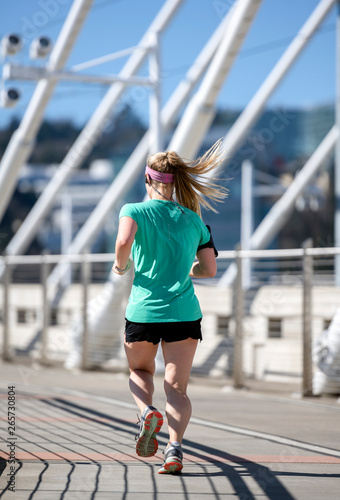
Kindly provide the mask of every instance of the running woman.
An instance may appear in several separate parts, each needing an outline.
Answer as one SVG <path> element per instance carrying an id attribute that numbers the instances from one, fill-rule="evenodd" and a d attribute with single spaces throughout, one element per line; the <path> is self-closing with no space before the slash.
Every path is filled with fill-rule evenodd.
<path id="1" fill-rule="evenodd" d="M 224 158 L 220 140 L 197 161 L 186 161 L 173 151 L 156 153 L 148 158 L 145 173 L 146 190 L 150 199 L 146 202 L 126 204 L 122 207 L 119 217 L 119 226 L 115 249 L 116 257 L 113 267 L 115 273 L 123 275 L 130 267 L 130 251 L 134 262 L 135 276 L 126 311 L 126 323 L 124 344 L 130 371 L 129 387 L 141 414 L 140 429 L 136 439 L 136 451 L 139 456 L 147 457 L 155 455 L 158 448 L 157 435 L 163 423 L 163 416 L 152 404 L 154 389 L 155 358 L 160 341 L 165 364 L 164 387 L 166 398 L 165 411 L 168 423 L 169 441 L 164 453 L 164 462 L 158 473 L 179 473 L 183 466 L 182 439 L 190 419 L 192 408 L 187 392 L 187 385 L 198 340 L 202 340 L 201 329 L 202 312 L 190 277 L 201 278 L 213 277 L 216 273 L 216 251 L 209 229 L 201 220 L 201 206 L 216 211 L 208 201 L 222 201 L 228 191 L 203 175 L 219 166 Z"/>

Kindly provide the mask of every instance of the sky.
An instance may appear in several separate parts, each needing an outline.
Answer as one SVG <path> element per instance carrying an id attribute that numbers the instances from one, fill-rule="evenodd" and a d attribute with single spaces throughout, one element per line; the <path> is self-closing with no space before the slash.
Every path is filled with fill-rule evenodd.
<path id="1" fill-rule="evenodd" d="M 320 0 L 263 0 L 239 53 L 219 94 L 216 104 L 221 109 L 241 109 L 245 107 L 317 5 Z M 77 64 L 137 45 L 165 1 L 161 0 L 95 0 L 65 67 L 67 71 Z M 267 107 L 283 106 L 304 108 L 334 103 L 336 90 L 336 7 L 330 13 L 280 85 L 267 103 Z M 161 37 L 162 83 L 162 105 L 165 104 L 230 7 L 234 0 L 185 0 Z M 29 58 L 29 45 L 36 36 L 46 35 L 55 42 L 72 4 L 72 0 L 13 0 L 0 2 L 0 37 L 10 33 L 17 33 L 23 37 L 24 45 L 19 54 L 0 63 L 9 62 L 34 66 L 45 66 L 46 60 L 35 61 Z M 63 82 L 58 84 L 45 111 L 45 118 L 55 120 L 71 120 L 78 125 L 85 124 L 109 88 L 105 85 Z M 0 108 L 0 128 L 14 117 L 22 118 L 35 88 L 35 83 L 20 80 L 3 82 L 4 87 L 16 87 L 22 95 L 16 108 Z M 130 87 L 122 97 L 120 105 L 129 104 L 147 125 L 148 119 L 148 91 L 139 87 Z M 98 75 L 113 75 L 119 73 L 128 58 L 124 57 L 86 71 Z M 139 74 L 146 75 L 148 68 L 144 66 Z"/>

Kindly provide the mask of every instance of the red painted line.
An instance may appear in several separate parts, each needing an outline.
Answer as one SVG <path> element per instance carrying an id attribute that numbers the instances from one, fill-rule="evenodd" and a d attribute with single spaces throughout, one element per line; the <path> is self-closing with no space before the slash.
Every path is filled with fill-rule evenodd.
<path id="1" fill-rule="evenodd" d="M 54 452 L 22 452 L 19 451 L 15 453 L 15 460 L 59 460 L 82 461 L 152 461 L 163 462 L 163 455 L 157 455 L 147 458 L 139 457 L 136 455 L 113 453 L 108 453 L 104 454 L 100 453 L 86 453 L 64 452 L 52 453 Z M 8 453 L 2 452 L 0 450 L 0 457 L 7 460 L 9 455 Z"/>
<path id="2" fill-rule="evenodd" d="M 340 458 L 329 456 L 294 456 L 268 455 L 246 455 L 241 457 L 228 455 L 223 457 L 212 455 L 205 455 L 195 456 L 188 453 L 184 455 L 185 462 L 220 462 L 243 463 L 247 462 L 262 463 L 295 463 L 318 464 L 340 464 Z M 16 460 L 59 460 L 82 461 L 116 461 L 125 462 L 132 461 L 139 462 L 137 461 L 156 462 L 163 461 L 163 455 L 157 455 L 147 458 L 139 457 L 135 454 L 111 453 L 90 453 L 60 452 L 56 453 L 50 452 L 27 452 L 17 451 L 15 455 Z M 0 452 L 0 457 L 7 460 L 9 455 L 8 453 Z"/>
<path id="3" fill-rule="evenodd" d="M 57 395 L 34 395 L 22 394 L 18 391 L 14 396 L 18 399 L 54 399 L 61 396 Z M 83 400 L 83 399 L 87 400 L 90 398 L 83 396 L 63 395 L 62 394 L 62 398 L 66 400 L 70 400 L 79 399 Z M 5 394 L 0 394 L 0 399 L 7 399 L 9 395 Z"/>
<path id="4" fill-rule="evenodd" d="M 84 417 L 35 417 L 28 416 L 24 417 L 16 417 L 16 421 L 29 422 L 74 422 L 72 421 L 81 422 L 94 422 L 92 423 L 101 422 L 115 424 L 115 421 L 109 418 L 100 417 L 96 416 L 90 418 Z M 125 417 L 124 422 L 129 423 L 136 423 L 136 419 L 126 419 Z M 0 421 L 7 421 L 7 417 L 0 417 Z M 92 418 L 95 418 L 95 422 L 92 421 Z"/>

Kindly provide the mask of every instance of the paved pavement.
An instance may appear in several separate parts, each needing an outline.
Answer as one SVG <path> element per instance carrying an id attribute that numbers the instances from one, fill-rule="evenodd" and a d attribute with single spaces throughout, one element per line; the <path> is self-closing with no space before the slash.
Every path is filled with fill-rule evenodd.
<path id="1" fill-rule="evenodd" d="M 103 500 L 224 499 L 319 500 L 323 498 L 339 499 L 340 483 L 340 405 L 336 397 L 311 398 L 303 401 L 298 397 L 299 386 L 249 382 L 246 390 L 234 391 L 226 380 L 191 379 L 189 390 L 193 405 L 193 416 L 184 441 L 185 456 L 183 473 L 179 476 L 158 475 L 157 471 L 162 462 L 161 452 L 167 441 L 166 422 L 161 432 L 159 453 L 150 459 L 142 459 L 135 454 L 136 408 L 129 393 L 127 375 L 102 372 L 68 372 L 62 369 L 6 363 L 0 366 L 0 390 L 2 451 L 0 455 L 0 498 L 7 500 L 85 500 L 90 499 Z M 161 375 L 156 378 L 155 404 L 162 412 L 164 405 Z M 15 426 L 7 423 L 9 407 L 14 414 Z"/>

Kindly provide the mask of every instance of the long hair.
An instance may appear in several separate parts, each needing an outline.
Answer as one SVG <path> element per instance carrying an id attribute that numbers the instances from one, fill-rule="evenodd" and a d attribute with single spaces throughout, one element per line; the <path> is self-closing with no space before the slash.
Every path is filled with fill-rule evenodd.
<path id="1" fill-rule="evenodd" d="M 183 206 L 188 208 L 201 215 L 201 206 L 212 211 L 217 212 L 209 201 L 216 202 L 222 202 L 224 198 L 228 195 L 228 190 L 215 182 L 216 178 L 205 178 L 202 176 L 215 169 L 224 161 L 226 157 L 225 153 L 222 149 L 222 141 L 218 140 L 203 156 L 194 161 L 182 159 L 175 151 L 160 152 L 148 157 L 147 163 L 149 167 L 160 172 L 175 174 L 175 193 L 177 201 Z"/>

